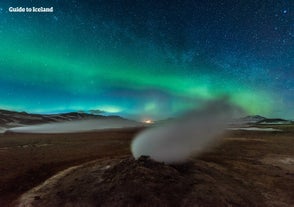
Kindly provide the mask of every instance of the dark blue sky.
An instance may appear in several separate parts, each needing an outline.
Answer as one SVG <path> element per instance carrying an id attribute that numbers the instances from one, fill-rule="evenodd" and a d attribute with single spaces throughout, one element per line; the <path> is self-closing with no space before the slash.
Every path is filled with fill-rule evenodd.
<path id="1" fill-rule="evenodd" d="M 147 118 L 160 119 L 175 115 L 182 111 L 196 107 L 204 101 L 226 96 L 231 97 L 231 101 L 242 107 L 250 114 L 259 114 L 274 117 L 294 118 L 294 0 L 262 0 L 258 1 L 248 0 L 205 0 L 157 1 L 153 0 L 115 1 L 33 0 L 6 0 L 0 2 L 0 36 L 1 40 L 0 55 L 0 90 L 2 97 L 0 107 L 13 110 L 23 110 L 31 112 L 48 113 L 81 110 L 101 109 L 107 112 L 140 119 Z M 54 7 L 54 13 L 9 13 L 8 8 L 12 6 L 35 7 Z"/>

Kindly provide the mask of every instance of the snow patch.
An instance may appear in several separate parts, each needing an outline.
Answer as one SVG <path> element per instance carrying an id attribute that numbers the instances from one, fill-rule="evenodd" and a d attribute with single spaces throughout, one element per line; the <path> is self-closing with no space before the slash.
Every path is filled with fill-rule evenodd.
<path id="1" fill-rule="evenodd" d="M 229 130 L 238 130 L 253 131 L 281 131 L 283 130 L 272 128 L 264 128 L 250 127 L 245 127 L 241 128 L 226 128 Z"/>
<path id="2" fill-rule="evenodd" d="M 259 124 L 268 125 L 284 125 L 291 124 L 291 121 L 279 121 L 277 122 L 262 122 Z"/>

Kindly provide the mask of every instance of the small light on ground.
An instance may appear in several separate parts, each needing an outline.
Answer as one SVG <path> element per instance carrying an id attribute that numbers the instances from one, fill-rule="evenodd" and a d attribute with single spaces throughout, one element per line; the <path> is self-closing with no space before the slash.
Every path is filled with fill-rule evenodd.
<path id="1" fill-rule="evenodd" d="M 152 124 L 154 122 L 151 120 L 144 120 L 144 123 L 148 124 Z"/>

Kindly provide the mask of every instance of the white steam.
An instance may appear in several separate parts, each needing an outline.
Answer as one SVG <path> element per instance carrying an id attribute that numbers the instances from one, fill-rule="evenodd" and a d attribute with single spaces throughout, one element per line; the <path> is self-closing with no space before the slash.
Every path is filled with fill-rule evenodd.
<path id="1" fill-rule="evenodd" d="M 167 123 L 164 125 L 145 130 L 134 139 L 131 145 L 131 150 L 133 155 L 136 159 L 143 155 L 150 156 L 153 160 L 169 163 L 181 162 L 184 161 L 192 155 L 200 152 L 216 139 L 216 137 L 222 133 L 226 128 L 231 120 L 235 117 L 240 115 L 242 110 L 235 106 L 224 100 L 219 100 L 217 101 L 209 102 L 201 109 L 192 112 L 174 121 Z"/>

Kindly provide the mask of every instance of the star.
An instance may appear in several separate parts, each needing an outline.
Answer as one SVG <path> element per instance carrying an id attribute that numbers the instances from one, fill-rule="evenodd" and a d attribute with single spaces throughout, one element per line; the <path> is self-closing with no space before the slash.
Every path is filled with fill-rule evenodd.
<path id="1" fill-rule="evenodd" d="M 293 5 L 276 1 L 260 0 L 261 7 L 257 11 L 255 1 L 248 1 L 245 6 L 240 0 L 233 4 L 221 3 L 217 0 L 201 1 L 172 1 L 164 0 L 156 2 L 144 0 L 131 4 L 121 1 L 72 1 L 72 7 L 67 6 L 60 1 L 56 0 L 45 3 L 41 6 L 57 9 L 51 14 L 19 14 L 6 11 L 10 5 L 1 4 L 0 11 L 1 15 L 0 28 L 1 39 L 0 52 L 0 89 L 1 97 L 0 106 L 12 110 L 51 113 L 59 109 L 63 112 L 109 108 L 114 107 L 120 110 L 107 110 L 109 112 L 139 120 L 146 118 L 154 120 L 175 116 L 192 108 L 199 107 L 199 103 L 223 96 L 229 96 L 232 102 L 248 113 L 266 116 L 282 116 L 294 118 L 293 106 L 294 96 L 288 89 L 294 87 L 293 68 L 294 34 L 292 16 Z M 277 100 L 284 99 L 284 105 Z M 13 94 L 7 96 L 7 90 Z M 281 114 L 275 114 L 277 110 Z"/>

